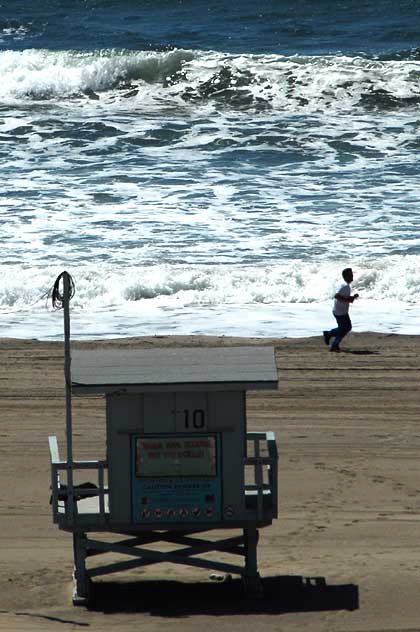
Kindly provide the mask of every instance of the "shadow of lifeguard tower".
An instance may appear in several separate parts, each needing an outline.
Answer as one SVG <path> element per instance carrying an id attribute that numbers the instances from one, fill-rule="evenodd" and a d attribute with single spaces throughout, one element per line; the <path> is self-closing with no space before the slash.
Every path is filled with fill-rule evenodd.
<path id="1" fill-rule="evenodd" d="M 74 604 L 86 604 L 89 599 L 92 578 L 164 562 L 187 565 L 242 576 L 245 595 L 261 596 L 261 583 L 257 566 L 258 529 L 271 524 L 277 516 L 277 449 L 273 432 L 248 432 L 246 426 L 246 391 L 261 389 L 276 389 L 278 384 L 273 347 L 249 347 L 73 350 L 70 359 L 68 296 L 69 281 L 63 272 L 65 324 L 66 425 L 67 459 L 60 459 L 56 437 L 50 437 L 52 506 L 53 518 L 58 527 L 73 534 L 74 560 Z M 73 459 L 71 396 L 92 394 L 106 397 L 106 460 L 82 461 Z M 89 567 L 89 557 L 107 553 L 121 554 L 125 560 Z M 208 553 L 227 553 L 243 557 L 242 564 L 207 558 Z M 218 530 L 240 530 L 239 535 L 208 539 L 203 535 Z M 96 482 L 75 485 L 75 473 L 84 470 Z M 164 550 L 149 546 L 165 542 Z M 110 542 L 109 534 L 124 537 Z M 176 546 L 168 552 L 167 543 Z"/>

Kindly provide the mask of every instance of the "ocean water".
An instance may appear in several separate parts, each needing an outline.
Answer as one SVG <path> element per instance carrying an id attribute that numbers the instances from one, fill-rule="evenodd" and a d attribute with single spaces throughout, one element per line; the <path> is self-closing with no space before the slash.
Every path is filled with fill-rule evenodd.
<path id="1" fill-rule="evenodd" d="M 296 0 L 292 1 L 156 0 L 9 0 L 0 4 L 0 336 L 52 339 L 62 336 L 62 315 L 54 311 L 45 295 L 64 268 L 72 275 L 77 290 L 72 302 L 72 333 L 77 339 L 173 333 L 278 336 L 314 335 L 332 324 L 332 298 L 344 267 L 352 266 L 360 299 L 352 307 L 353 329 L 417 334 L 420 315 L 420 5 L 417 0 Z"/>

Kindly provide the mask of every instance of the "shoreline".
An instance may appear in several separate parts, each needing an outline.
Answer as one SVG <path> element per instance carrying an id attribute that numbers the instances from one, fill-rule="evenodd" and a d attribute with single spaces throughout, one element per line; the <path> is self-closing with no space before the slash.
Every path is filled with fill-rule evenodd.
<path id="1" fill-rule="evenodd" d="M 160 335 L 167 336 L 209 336 L 289 338 L 300 338 L 316 336 L 324 330 L 336 327 L 336 322 L 332 314 L 332 300 L 318 303 L 296 303 L 231 305 L 197 308 L 192 307 L 162 308 L 141 307 L 137 304 L 121 306 L 112 311 L 72 310 L 71 315 L 72 338 L 80 341 L 139 337 Z M 420 304 L 360 299 L 351 312 L 354 332 L 411 335 L 417 335 L 420 318 Z M 3 331 L 9 338 L 26 339 L 36 339 L 54 342 L 61 339 L 63 334 L 63 314 L 48 310 L 25 315 L 22 319 L 18 313 L 14 316 L 3 315 Z"/>
<path id="2" fill-rule="evenodd" d="M 71 336 L 71 341 L 77 344 L 117 344 L 122 341 L 127 343 L 158 340 L 175 342 L 183 340 L 192 344 L 194 340 L 201 339 L 205 342 L 215 342 L 229 340 L 236 343 L 238 341 L 251 341 L 251 343 L 259 340 L 268 341 L 274 344 L 278 343 L 280 344 L 284 341 L 301 341 L 315 339 L 322 339 L 322 331 L 317 334 L 311 334 L 293 337 L 289 336 L 257 335 L 210 334 L 195 333 L 191 334 L 163 333 L 149 334 L 130 336 L 100 337 L 102 338 L 79 338 Z M 372 337 L 414 337 L 412 338 L 420 337 L 420 332 L 417 334 L 409 333 L 389 332 L 369 330 L 363 331 L 355 331 L 354 329 L 346 336 L 345 341 L 351 340 L 351 338 Z M 13 342 L 18 343 L 58 344 L 63 343 L 63 339 L 59 340 L 46 339 L 34 337 L 6 336 L 0 336 L 0 345 Z"/>

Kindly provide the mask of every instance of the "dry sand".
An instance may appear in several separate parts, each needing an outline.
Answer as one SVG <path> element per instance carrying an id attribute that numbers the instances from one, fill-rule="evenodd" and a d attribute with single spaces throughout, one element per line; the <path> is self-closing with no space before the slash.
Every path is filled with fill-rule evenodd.
<path id="1" fill-rule="evenodd" d="M 78 347 L 115 346 L 151 347 L 197 345 L 274 344 L 280 379 L 279 391 L 252 393 L 248 395 L 248 429 L 274 430 L 280 453 L 280 518 L 260 533 L 259 566 L 267 596 L 260 603 L 244 603 L 239 596 L 239 581 L 223 584 L 210 583 L 207 571 L 165 564 L 110 577 L 98 586 L 98 600 L 91 610 L 71 606 L 72 537 L 53 526 L 49 504 L 50 475 L 47 436 L 56 433 L 64 449 L 64 394 L 61 344 L 7 339 L 0 341 L 0 477 L 1 483 L 0 506 L 0 630 L 14 631 L 51 630 L 162 630 L 191 631 L 205 626 L 210 630 L 300 630 L 338 632 L 353 631 L 420 632 L 420 337 L 353 333 L 346 341 L 347 353 L 330 354 L 320 338 L 296 339 L 248 339 L 185 337 L 153 337 L 103 342 L 75 343 Z M 75 458 L 102 458 L 103 454 L 104 404 L 102 398 L 74 398 Z"/>

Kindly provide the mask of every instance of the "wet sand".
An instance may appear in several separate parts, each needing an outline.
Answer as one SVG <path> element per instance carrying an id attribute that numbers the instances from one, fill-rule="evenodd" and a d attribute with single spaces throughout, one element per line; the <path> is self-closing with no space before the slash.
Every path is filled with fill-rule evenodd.
<path id="1" fill-rule="evenodd" d="M 159 347 L 201 345 L 272 344 L 275 348 L 280 383 L 278 391 L 251 393 L 247 397 L 248 430 L 274 430 L 280 454 L 279 475 L 279 519 L 260 532 L 259 567 L 267 596 L 257 604 L 242 601 L 239 581 L 212 583 L 206 570 L 163 564 L 97 580 L 95 605 L 89 610 L 71 605 L 72 537 L 53 526 L 49 502 L 50 469 L 47 436 L 55 433 L 64 451 L 65 411 L 62 344 L 23 340 L 0 339 L 0 560 L 0 631 L 61 630 L 163 630 L 190 631 L 203 626 L 216 630 L 300 630 L 339 632 L 418 632 L 420 628 L 420 337 L 377 334 L 351 334 L 343 345 L 344 353 L 330 354 L 320 338 L 292 339 L 267 339 L 161 336 L 111 341 L 75 343 L 75 347 Z M 104 457 L 104 401 L 101 397 L 73 399 L 75 459 Z"/>

